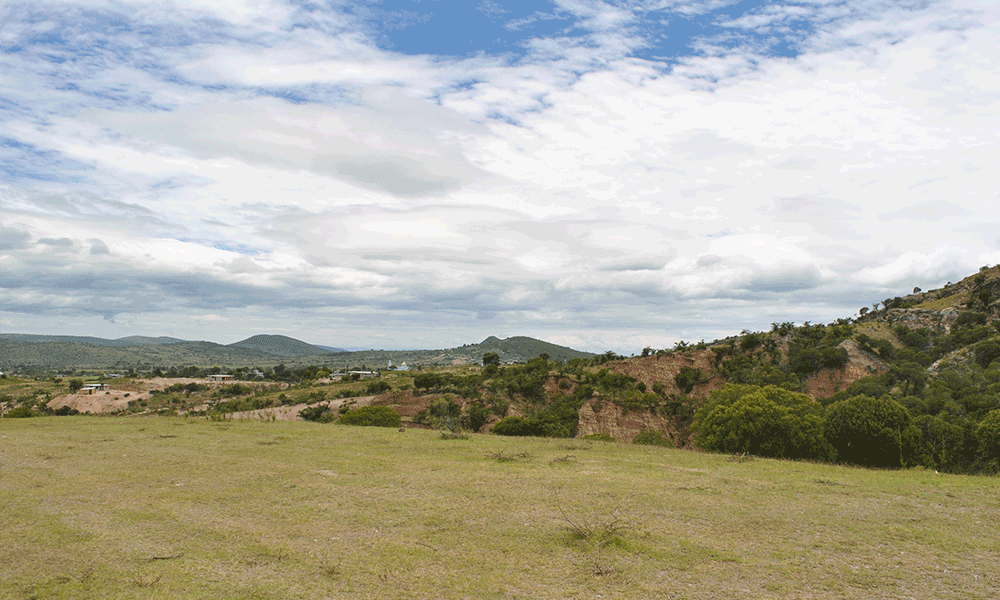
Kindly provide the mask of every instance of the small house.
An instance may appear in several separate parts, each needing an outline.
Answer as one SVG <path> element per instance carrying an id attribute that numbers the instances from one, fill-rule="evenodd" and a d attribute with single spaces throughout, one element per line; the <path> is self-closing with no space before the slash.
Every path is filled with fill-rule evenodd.
<path id="1" fill-rule="evenodd" d="M 86 394 L 91 395 L 98 391 L 103 391 L 108 389 L 108 385 L 103 383 L 95 383 L 91 384 L 87 384 L 80 388 L 78 392 L 80 394 Z"/>

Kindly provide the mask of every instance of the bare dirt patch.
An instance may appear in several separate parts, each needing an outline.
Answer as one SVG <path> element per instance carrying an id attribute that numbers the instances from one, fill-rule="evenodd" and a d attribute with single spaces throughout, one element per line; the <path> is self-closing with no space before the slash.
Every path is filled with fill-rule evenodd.
<path id="1" fill-rule="evenodd" d="M 134 391 L 128 391 L 120 389 L 100 391 L 91 394 L 73 394 L 57 397 L 48 403 L 49 408 L 58 409 L 66 406 L 82 413 L 101 414 L 109 414 L 127 410 L 130 402 L 149 399 L 151 395 L 147 392 L 138 393 Z"/>
<path id="2" fill-rule="evenodd" d="M 329 406 L 332 410 L 337 410 L 347 404 L 358 407 L 371 405 L 376 396 L 362 396 L 349 398 L 324 401 L 313 404 L 304 403 L 290 406 L 284 406 L 232 413 L 232 418 L 238 420 L 265 420 L 286 421 L 301 420 L 299 414 L 304 408 L 315 405 L 322 406 Z"/>

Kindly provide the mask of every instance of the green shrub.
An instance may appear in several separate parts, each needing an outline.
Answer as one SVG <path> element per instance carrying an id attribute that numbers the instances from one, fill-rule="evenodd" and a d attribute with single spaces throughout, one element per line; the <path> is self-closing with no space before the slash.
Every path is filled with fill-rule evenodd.
<path id="1" fill-rule="evenodd" d="M 480 403 L 472 403 L 467 408 L 462 418 L 463 423 L 471 432 L 479 432 L 489 419 L 490 411 Z"/>
<path id="2" fill-rule="evenodd" d="M 235 383 L 234 384 L 221 386 L 217 391 L 217 395 L 221 397 L 230 397 L 251 394 L 253 390 L 252 386 Z M 199 384 L 192 384 L 196 386 Z"/>
<path id="3" fill-rule="evenodd" d="M 328 405 L 317 405 L 304 408 L 299 412 L 299 416 L 308 421 L 325 423 L 334 422 L 337 418 L 337 414 L 334 413 Z"/>
<path id="4" fill-rule="evenodd" d="M 605 434 L 595 433 L 597 434 L 590 434 L 580 437 L 580 439 L 585 440 L 593 440 L 605 442 L 616 442 L 615 438 L 609 435 Z"/>
<path id="5" fill-rule="evenodd" d="M 976 437 L 979 443 L 980 449 L 991 459 L 996 459 L 1000 458 L 1000 409 L 989 412 L 983 420 L 978 425 L 976 429 Z"/>
<path id="6" fill-rule="evenodd" d="M 345 425 L 370 426 L 397 428 L 401 427 L 401 417 L 396 411 L 389 407 L 375 406 L 366 406 L 358 409 L 349 411 L 340 418 L 338 423 Z"/>
<path id="7" fill-rule="evenodd" d="M 29 406 L 22 405 L 14 408 L 4 413 L 3 418 L 29 418 L 37 416 L 39 415 Z"/>
<path id="8" fill-rule="evenodd" d="M 827 409 L 824 425 L 824 435 L 837 452 L 837 459 L 842 462 L 868 466 L 897 468 L 913 462 L 919 434 L 907 409 L 887 395 L 877 399 L 862 394 L 831 404 Z"/>
<path id="9" fill-rule="evenodd" d="M 766 457 L 823 459 L 829 457 L 830 450 L 822 435 L 822 406 L 804 394 L 793 392 L 774 386 L 761 387 L 750 385 L 727 384 L 723 389 L 713 392 L 706 403 L 696 412 L 692 429 L 696 436 L 697 445 L 706 450 L 736 454 L 749 454 Z"/>
<path id="10" fill-rule="evenodd" d="M 674 378 L 676 384 L 685 394 L 690 394 L 695 386 L 701 381 L 702 374 L 700 369 L 685 366 L 681 368 Z"/>
<path id="11" fill-rule="evenodd" d="M 443 381 L 440 375 L 433 373 L 421 373 L 414 376 L 414 387 L 419 390 L 420 389 L 428 390 L 442 386 Z"/>
<path id="12" fill-rule="evenodd" d="M 558 437 L 571 437 L 570 431 L 562 424 L 536 417 L 526 417 L 510 416 L 502 419 L 492 427 L 491 432 L 498 435 L 513 436 Z"/>
<path id="13" fill-rule="evenodd" d="M 673 442 L 668 438 L 659 432 L 651 429 L 643 429 L 633 440 L 633 444 L 658 446 L 663 447 L 673 447 Z"/>
<path id="14" fill-rule="evenodd" d="M 995 340 L 990 340 L 981 342 L 974 347 L 975 360 L 981 367 L 985 369 L 995 360 L 1000 357 L 1000 344 Z"/>
<path id="15" fill-rule="evenodd" d="M 68 384 L 71 393 L 75 393 L 83 387 L 84 383 L 82 379 L 75 378 L 70 380 Z"/>
<path id="16" fill-rule="evenodd" d="M 914 425 L 919 432 L 916 451 L 919 462 L 930 468 L 950 470 L 956 467 L 961 459 L 964 442 L 964 432 L 962 427 L 947 422 L 939 417 L 928 415 L 920 415 L 914 419 Z"/>
<path id="17" fill-rule="evenodd" d="M 366 392 L 369 394 L 375 395 L 391 391 L 392 387 L 387 381 L 382 380 L 378 380 L 369 384 L 366 388 Z"/>

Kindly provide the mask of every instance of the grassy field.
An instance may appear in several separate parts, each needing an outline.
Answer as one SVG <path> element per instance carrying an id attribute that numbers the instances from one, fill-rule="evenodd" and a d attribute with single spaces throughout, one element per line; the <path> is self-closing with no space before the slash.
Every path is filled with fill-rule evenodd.
<path id="1" fill-rule="evenodd" d="M 4 598 L 308 599 L 329 598 L 993 598 L 1000 587 L 1000 486 L 996 479 L 938 475 L 931 471 L 877 471 L 758 459 L 748 460 L 684 451 L 589 441 L 474 436 L 466 440 L 442 440 L 432 431 L 359 428 L 298 422 L 213 422 L 195 419 L 68 417 L 0 420 L 0 596 Z"/>

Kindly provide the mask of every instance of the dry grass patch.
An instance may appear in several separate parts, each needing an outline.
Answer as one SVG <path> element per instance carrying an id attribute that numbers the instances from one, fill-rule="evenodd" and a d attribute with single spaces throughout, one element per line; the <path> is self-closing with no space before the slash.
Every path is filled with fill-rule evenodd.
<path id="1" fill-rule="evenodd" d="M 211 422 L 191 419 L 62 417 L 4 421 L 0 427 L 0 506 L 4 506 L 4 527 L 0 529 L 0 598 L 309 598 L 735 598 L 992 598 L 1000 585 L 1000 490 L 995 479 L 938 475 L 925 471 L 876 471 L 770 460 L 731 461 L 725 456 L 639 446 L 522 437 L 511 450 L 511 439 L 476 434 L 458 444 L 442 440 L 432 431 L 342 427 L 301 422 Z M 524 453 L 530 458 L 504 461 L 489 458 Z"/>

